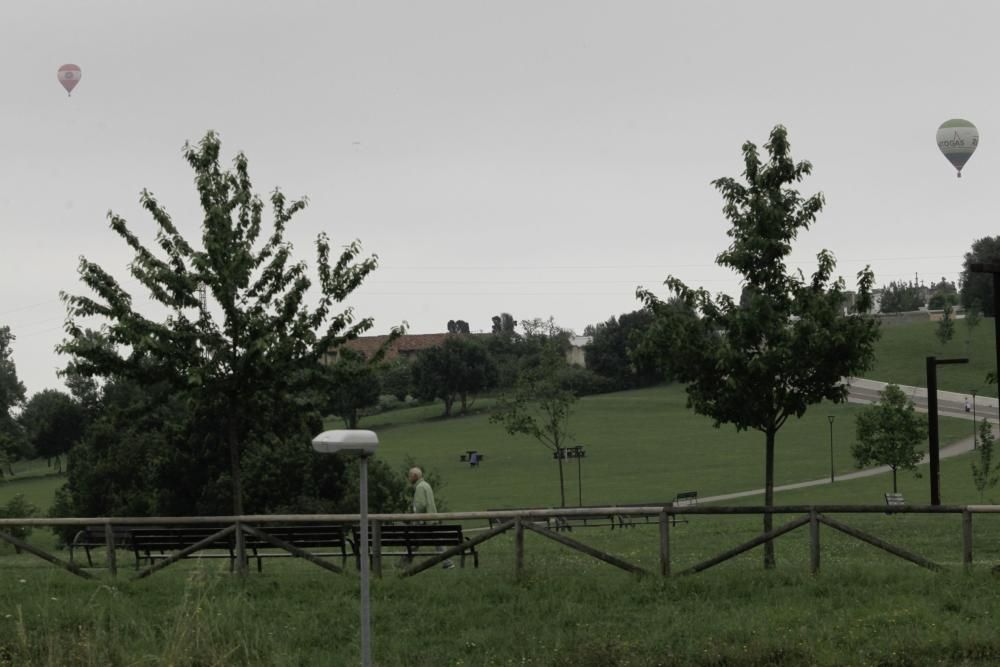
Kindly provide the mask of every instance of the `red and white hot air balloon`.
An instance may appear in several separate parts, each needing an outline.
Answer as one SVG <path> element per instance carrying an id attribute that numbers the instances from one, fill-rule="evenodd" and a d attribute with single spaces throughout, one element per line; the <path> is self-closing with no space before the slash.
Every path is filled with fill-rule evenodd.
<path id="1" fill-rule="evenodd" d="M 72 64 L 63 64 L 58 71 L 58 77 L 59 81 L 69 95 L 82 77 L 82 72 L 79 66 Z"/>

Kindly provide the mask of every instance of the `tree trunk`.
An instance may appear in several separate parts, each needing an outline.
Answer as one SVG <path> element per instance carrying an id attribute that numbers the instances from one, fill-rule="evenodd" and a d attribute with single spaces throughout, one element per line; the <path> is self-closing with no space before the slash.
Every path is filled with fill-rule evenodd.
<path id="1" fill-rule="evenodd" d="M 445 417 L 450 417 L 451 415 L 452 408 L 454 401 L 454 396 L 448 396 L 443 399 L 445 407 L 444 414 Z"/>
<path id="2" fill-rule="evenodd" d="M 461 414 L 467 414 L 467 394 L 463 392 L 460 396 L 461 404 Z"/>
<path id="3" fill-rule="evenodd" d="M 227 422 L 227 436 L 230 452 L 233 487 L 233 513 L 237 516 L 243 515 L 242 485 L 238 430 L 232 416 Z M 237 523 L 236 540 L 236 573 L 242 577 L 247 574 L 247 563 L 245 559 L 245 551 L 243 547 L 243 534 Z M 230 415 L 234 409 L 230 407 Z"/>
<path id="4" fill-rule="evenodd" d="M 765 431 L 766 437 L 765 505 L 768 509 L 774 506 L 774 466 L 775 432 L 772 428 Z M 764 569 L 772 569 L 776 566 L 773 540 L 764 543 Z M 769 512 L 765 512 L 763 519 L 763 526 L 764 532 L 772 531 L 773 521 L 773 515 Z"/>
<path id="5" fill-rule="evenodd" d="M 892 471 L 893 493 L 897 493 L 897 475 L 896 466 L 891 467 Z"/>
<path id="6" fill-rule="evenodd" d="M 564 478 L 563 459 L 560 453 L 561 448 L 557 447 L 556 450 L 559 470 L 561 503 L 561 507 L 566 507 Z"/>

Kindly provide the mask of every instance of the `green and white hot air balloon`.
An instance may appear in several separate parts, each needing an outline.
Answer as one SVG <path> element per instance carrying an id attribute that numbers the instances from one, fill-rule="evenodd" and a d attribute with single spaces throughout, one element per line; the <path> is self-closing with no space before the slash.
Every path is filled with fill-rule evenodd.
<path id="1" fill-rule="evenodd" d="M 952 119 L 943 123 L 937 130 L 937 144 L 942 153 L 957 170 L 957 176 L 961 178 L 961 170 L 977 148 L 979 140 L 978 129 L 970 122 L 963 119 Z"/>

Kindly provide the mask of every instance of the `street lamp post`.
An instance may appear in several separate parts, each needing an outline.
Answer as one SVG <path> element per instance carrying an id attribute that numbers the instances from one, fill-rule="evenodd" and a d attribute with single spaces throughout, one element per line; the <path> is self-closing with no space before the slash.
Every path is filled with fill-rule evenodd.
<path id="1" fill-rule="evenodd" d="M 929 442 L 928 453 L 930 473 L 930 485 L 931 505 L 937 506 L 941 504 L 940 491 L 939 433 L 938 428 L 937 399 L 937 382 L 936 369 L 938 365 L 969 363 L 967 358 L 938 359 L 929 355 L 926 359 L 928 426 L 928 438 Z"/>
<path id="2" fill-rule="evenodd" d="M 835 480 L 834 473 L 834 463 L 833 440 L 833 430 L 835 415 L 828 415 L 828 419 L 830 427 L 830 480 L 832 484 Z"/>
<path id="3" fill-rule="evenodd" d="M 360 464 L 360 547 L 365 552 L 368 548 L 368 493 L 367 462 L 369 457 L 375 453 L 379 441 L 376 434 L 369 430 L 333 430 L 323 432 L 313 439 L 312 444 L 315 451 L 322 453 L 352 452 L 359 454 Z M 361 575 L 360 625 L 362 667 L 371 667 L 370 583 L 369 578 L 369 559 L 366 552 L 360 557 Z"/>
<path id="4" fill-rule="evenodd" d="M 972 401 L 973 426 L 974 448 L 975 450 L 978 446 L 977 439 L 976 415 L 976 389 L 971 389 Z"/>
<path id="5" fill-rule="evenodd" d="M 571 455 L 577 459 L 578 465 L 578 494 L 579 506 L 582 507 L 582 463 L 581 459 L 585 456 L 585 449 L 582 445 L 574 446 L 571 451 Z"/>

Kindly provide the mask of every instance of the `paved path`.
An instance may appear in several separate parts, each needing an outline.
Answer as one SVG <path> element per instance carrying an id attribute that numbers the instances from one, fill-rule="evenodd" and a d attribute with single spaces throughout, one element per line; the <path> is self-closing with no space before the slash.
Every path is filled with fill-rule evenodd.
<path id="1" fill-rule="evenodd" d="M 886 383 L 856 378 L 850 378 L 848 401 L 852 403 L 870 404 L 877 401 Z M 938 411 L 939 415 L 972 420 L 972 414 L 964 411 L 965 395 L 948 392 L 938 392 Z M 977 419 L 989 418 L 995 425 L 999 423 L 997 417 L 997 399 L 977 397 Z M 964 439 L 941 448 L 939 454 L 940 458 L 949 458 L 971 451 L 973 447 L 973 436 Z M 743 497 L 763 496 L 766 491 L 762 488 L 751 490 L 699 498 L 699 503 L 724 501 Z M 880 466 L 835 476 L 836 481 L 843 481 L 891 473 L 889 466 Z M 917 411 L 927 412 L 927 389 L 902 386 L 903 391 L 914 401 Z M 812 487 L 831 483 L 830 478 L 826 478 L 775 486 L 775 492 Z M 919 465 L 928 464 L 928 456 L 925 454 Z"/>

